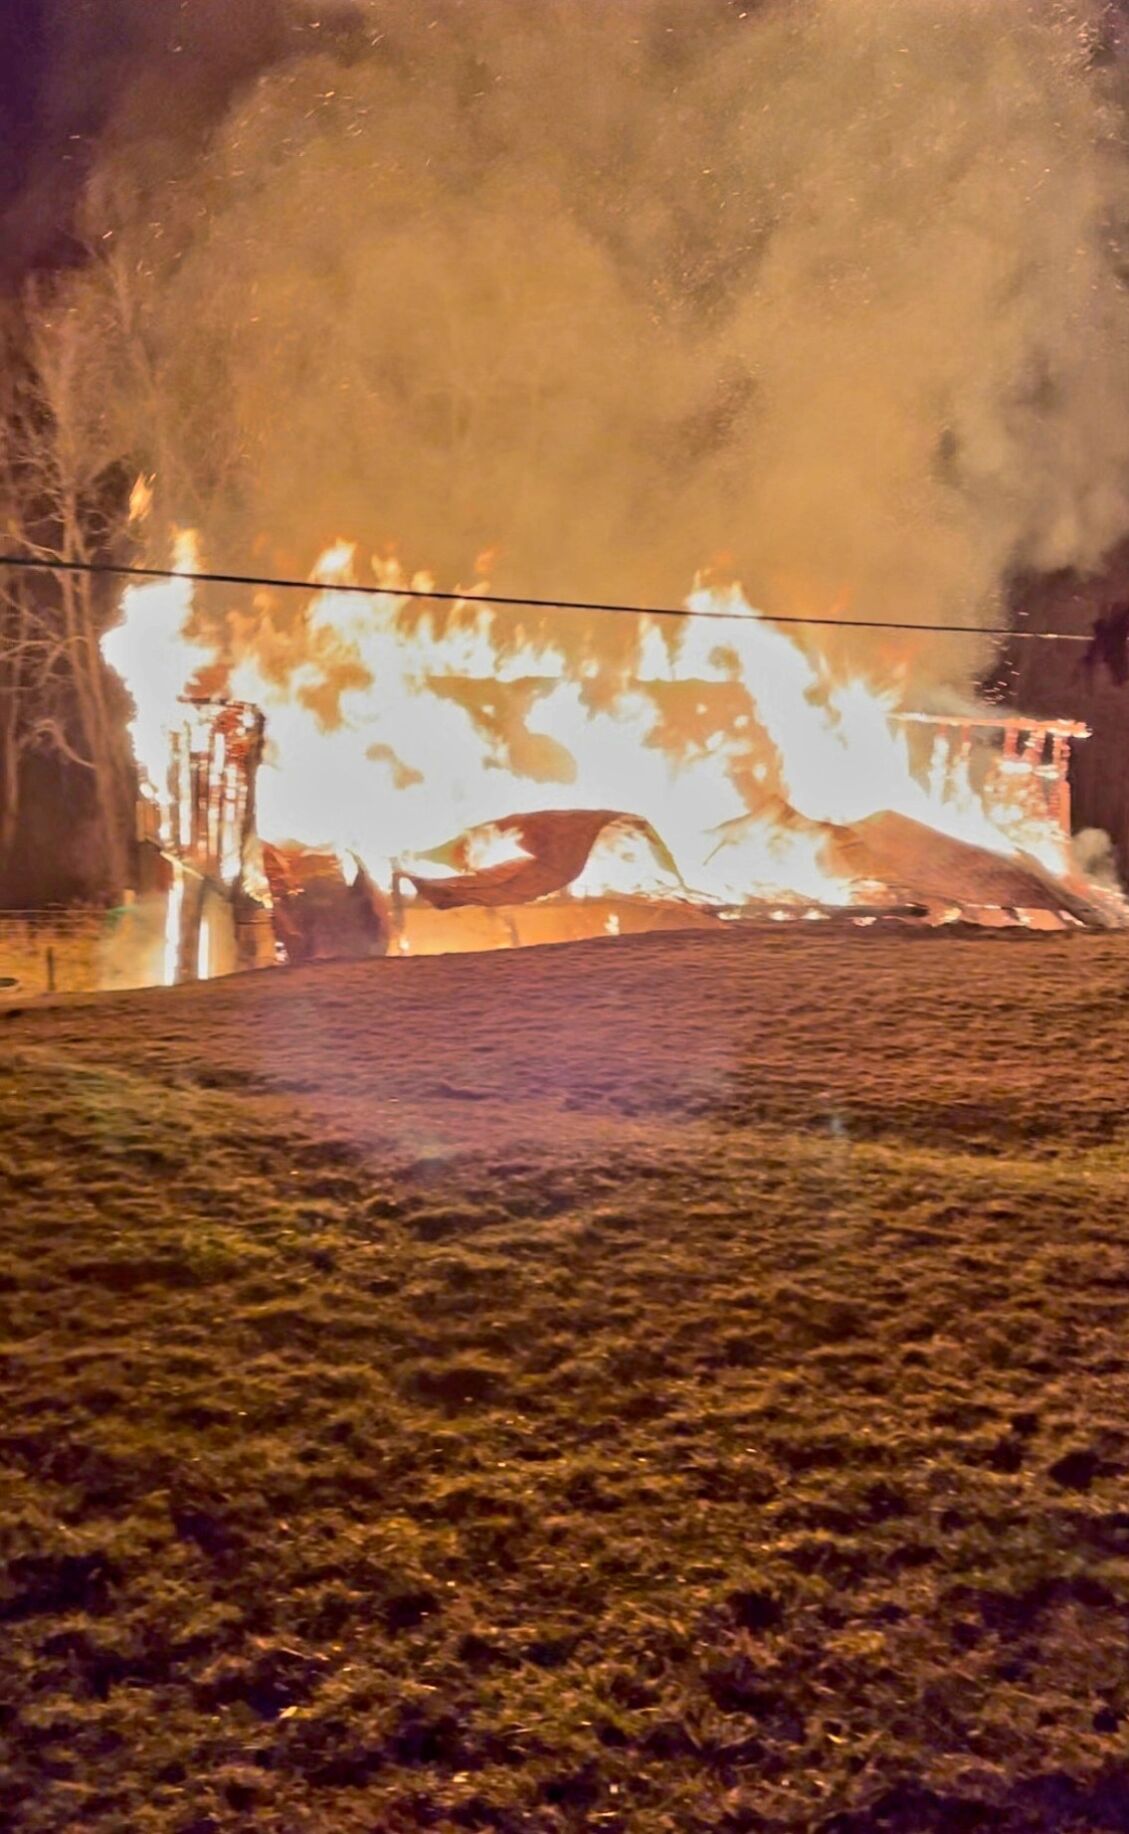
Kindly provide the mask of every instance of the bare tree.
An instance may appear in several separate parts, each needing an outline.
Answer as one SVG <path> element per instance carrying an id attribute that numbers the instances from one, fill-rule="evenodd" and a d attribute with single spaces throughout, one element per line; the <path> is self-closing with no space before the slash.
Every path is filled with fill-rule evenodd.
<path id="1" fill-rule="evenodd" d="M 101 654 L 100 635 L 113 612 L 113 599 L 101 580 L 85 573 L 6 570 L 0 593 L 0 861 L 10 856 L 19 815 L 23 762 L 34 749 L 51 750 L 88 773 L 106 889 L 117 894 L 129 881 L 130 770 L 121 716 Z M 105 386 L 94 327 L 74 310 L 37 289 L 21 326 L 8 328 L 4 392 L 0 415 L 0 482 L 7 552 L 47 562 L 90 562 L 108 558 L 124 525 L 123 480 L 129 473 L 105 436 L 105 415 L 97 391 Z"/>

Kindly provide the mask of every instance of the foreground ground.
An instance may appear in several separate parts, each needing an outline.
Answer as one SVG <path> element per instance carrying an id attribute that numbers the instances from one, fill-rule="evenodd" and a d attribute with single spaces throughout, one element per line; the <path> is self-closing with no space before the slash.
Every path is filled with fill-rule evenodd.
<path id="1" fill-rule="evenodd" d="M 873 933 L 645 938 L 565 949 L 272 974 L 178 992 L 0 1014 L 0 1822 L 19 1830 L 546 1830 L 1113 1830 L 1129 1828 L 1129 949 L 1123 938 L 962 939 Z"/>

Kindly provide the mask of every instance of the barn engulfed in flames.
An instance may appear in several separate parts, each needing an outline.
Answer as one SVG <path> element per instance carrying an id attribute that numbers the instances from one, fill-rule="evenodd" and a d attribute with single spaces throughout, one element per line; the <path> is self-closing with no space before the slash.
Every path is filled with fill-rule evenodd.
<path id="1" fill-rule="evenodd" d="M 175 579 L 129 590 L 105 652 L 134 697 L 133 741 L 143 785 L 140 900 L 161 913 L 144 978 L 172 982 L 275 961 L 502 947 L 658 928 L 789 922 L 1020 925 L 1045 929 L 1121 925 L 1126 909 L 1117 894 L 1086 882 L 1071 857 L 1069 747 L 1086 729 L 968 707 L 940 714 L 912 706 L 902 680 L 876 682 L 843 658 L 839 633 L 832 660 L 751 609 L 735 586 L 697 588 L 680 623 L 638 617 L 631 644 L 601 645 L 598 623 L 525 627 L 490 604 L 484 579 L 452 607 L 405 595 L 435 583 L 375 559 L 370 597 L 339 591 L 359 578 L 355 549 L 340 543 L 324 556 L 298 606 L 265 592 L 248 612 L 204 613 L 194 600 L 195 539 L 178 537 Z"/>

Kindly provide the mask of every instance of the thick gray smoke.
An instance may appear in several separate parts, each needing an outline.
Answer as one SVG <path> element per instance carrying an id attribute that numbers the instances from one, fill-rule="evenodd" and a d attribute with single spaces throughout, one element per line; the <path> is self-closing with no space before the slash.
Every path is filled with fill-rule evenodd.
<path id="1" fill-rule="evenodd" d="M 307 567 L 336 534 L 399 550 L 449 583 L 470 577 L 478 550 L 497 545 L 496 588 L 538 594 L 682 597 L 695 570 L 725 550 L 754 603 L 783 612 L 845 606 L 858 615 L 977 624 L 996 618 L 1009 571 L 1094 564 L 1129 525 L 1129 332 L 1122 262 L 1129 205 L 1118 61 L 1101 42 L 1101 8 L 1023 0 L 786 0 L 740 10 L 717 0 L 434 0 L 427 8 L 370 0 L 336 52 L 290 57 L 243 95 L 205 152 L 171 180 L 138 184 L 136 157 L 103 168 L 89 194 L 89 228 L 109 252 L 110 307 L 103 272 L 84 278 L 88 306 L 127 325 L 110 393 L 125 404 L 118 440 L 157 471 L 162 514 L 200 522 L 213 564 Z M 969 644 L 921 647 L 935 680 L 969 666 Z"/>

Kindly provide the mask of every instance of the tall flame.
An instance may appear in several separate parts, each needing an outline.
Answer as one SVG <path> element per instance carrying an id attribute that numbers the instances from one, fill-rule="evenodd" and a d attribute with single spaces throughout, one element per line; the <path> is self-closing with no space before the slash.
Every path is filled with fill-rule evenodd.
<path id="1" fill-rule="evenodd" d="M 704 899 L 734 903 L 757 897 L 848 903 L 856 889 L 825 863 L 826 825 L 848 825 L 878 811 L 892 811 L 1001 854 L 1035 850 L 1053 872 L 1068 867 L 1066 836 L 1032 813 L 987 747 L 932 771 L 915 752 L 900 685 L 845 672 L 754 611 L 737 586 L 696 585 L 687 602 L 694 615 L 672 629 L 641 615 L 628 650 L 611 659 L 576 625 L 550 636 L 503 619 L 480 579 L 451 610 L 405 596 L 406 577 L 395 558 L 375 557 L 370 571 L 375 597 L 341 592 L 362 573 L 354 544 L 337 540 L 314 568 L 309 599 L 297 609 L 264 591 L 250 616 L 234 611 L 208 643 L 195 631 L 192 581 L 200 550 L 193 534 L 175 538 L 177 580 L 129 590 L 105 651 L 135 699 L 133 738 L 138 762 L 159 783 L 175 700 L 202 668 L 222 665 L 228 693 L 265 709 L 269 743 L 259 782 L 259 826 L 266 838 L 328 847 L 360 857 L 377 881 L 465 829 L 538 808 L 619 809 L 648 821 L 670 849 L 680 887 Z M 655 862 L 622 848 L 582 880 L 580 889 L 656 890 Z M 409 583 L 426 593 L 434 582 L 419 574 Z"/>
<path id="2" fill-rule="evenodd" d="M 190 575 L 199 569 L 199 542 L 194 531 L 174 531 L 172 568 L 177 577 L 130 588 L 124 594 L 119 622 L 102 637 L 103 657 L 125 682 L 133 701 L 134 711 L 129 728 L 136 761 L 151 785 L 161 785 L 167 772 L 168 754 L 167 732 L 178 699 L 195 673 L 214 659 L 214 651 L 197 642 L 189 632 L 195 603 Z"/>

